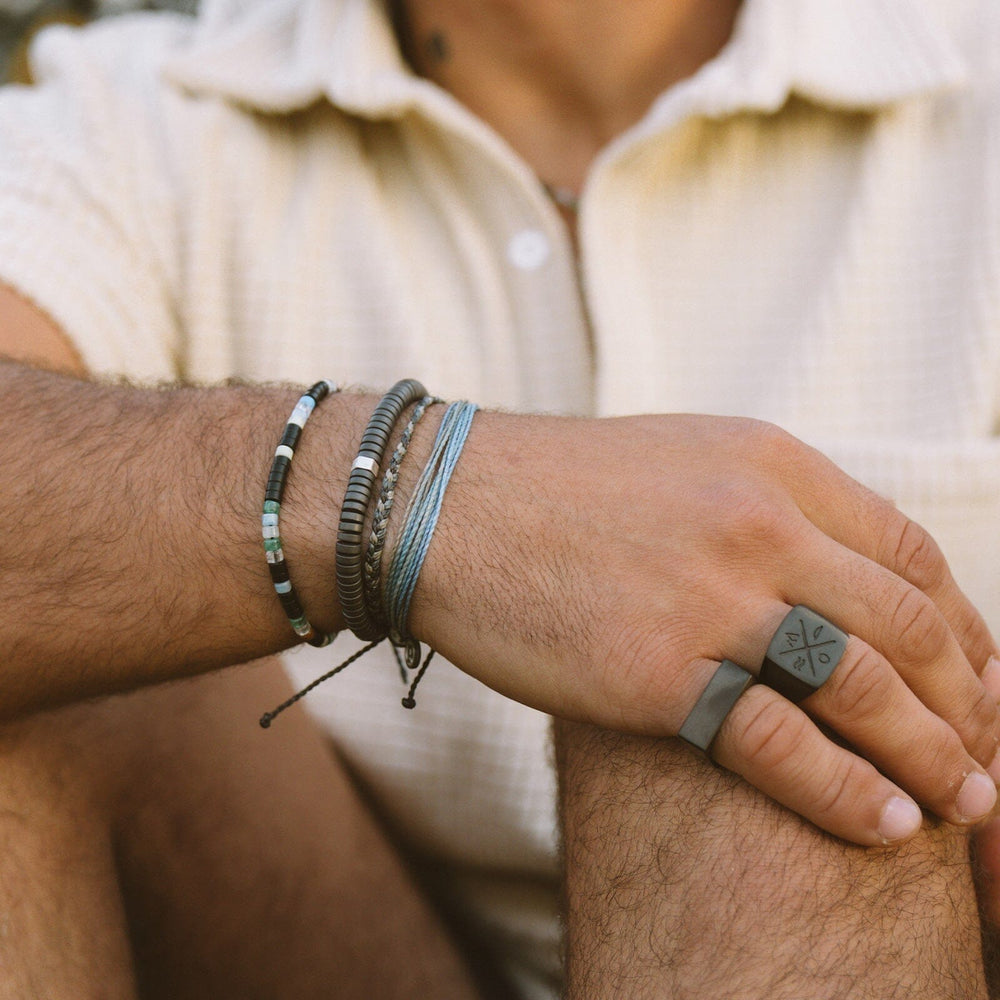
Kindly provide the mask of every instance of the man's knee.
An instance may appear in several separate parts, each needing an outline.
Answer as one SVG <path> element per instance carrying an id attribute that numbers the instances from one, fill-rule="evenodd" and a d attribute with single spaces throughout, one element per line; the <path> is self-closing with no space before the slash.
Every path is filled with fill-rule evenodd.
<path id="1" fill-rule="evenodd" d="M 868 850 L 841 842 L 813 827 L 675 741 L 637 739 L 574 724 L 558 724 L 556 729 L 566 861 L 571 995 L 596 995 L 609 984 L 607 966 L 636 980 L 630 995 L 716 996 L 819 997 L 984 997 L 979 928 L 964 832 L 931 823 L 914 841 L 893 850 Z"/>

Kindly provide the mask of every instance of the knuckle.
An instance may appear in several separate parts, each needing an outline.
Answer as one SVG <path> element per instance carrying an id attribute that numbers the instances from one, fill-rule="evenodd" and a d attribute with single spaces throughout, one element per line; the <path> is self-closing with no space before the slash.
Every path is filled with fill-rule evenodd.
<path id="1" fill-rule="evenodd" d="M 775 424 L 763 420 L 750 419 L 743 421 L 744 429 L 747 443 L 763 458 L 778 458 L 787 454 L 789 450 L 795 447 L 798 443 L 795 437 Z"/>
<path id="2" fill-rule="evenodd" d="M 936 594 L 934 600 L 955 641 L 976 673 L 981 674 L 991 656 L 995 654 L 997 646 L 989 628 L 982 616 L 966 595 L 959 589 L 952 579 L 949 579 L 947 591 Z"/>
<path id="3" fill-rule="evenodd" d="M 949 727 L 943 725 L 935 732 L 926 734 L 919 744 L 912 748 L 911 758 L 914 763 L 914 771 L 929 776 L 931 784 L 925 796 L 929 805 L 937 811 L 937 807 L 951 803 L 968 770 L 968 757 L 962 742 Z"/>
<path id="4" fill-rule="evenodd" d="M 789 537 L 792 523 L 787 507 L 766 492 L 753 489 L 747 484 L 741 483 L 733 486 L 719 509 L 727 514 L 730 531 L 741 544 L 762 545 L 769 549 L 782 549 Z"/>
<path id="5" fill-rule="evenodd" d="M 940 585 L 947 576 L 947 565 L 941 550 L 930 534 L 915 522 L 901 515 L 895 526 L 895 536 L 892 547 L 889 568 L 921 590 L 927 591 Z"/>
<path id="6" fill-rule="evenodd" d="M 877 715 L 883 711 L 891 698 L 894 676 L 880 656 L 866 645 L 852 661 L 841 663 L 826 686 L 828 691 L 830 709 L 839 719 L 861 720 Z"/>
<path id="7" fill-rule="evenodd" d="M 960 647 L 966 651 L 973 650 L 981 655 L 980 666 L 984 666 L 992 644 L 988 629 L 964 598 L 957 599 L 941 612 L 946 615 L 951 632 Z M 979 657 L 968 656 L 971 664 L 979 663 Z"/>
<path id="8" fill-rule="evenodd" d="M 949 616 L 950 625 L 957 642 L 965 652 L 971 664 L 983 668 L 994 651 L 995 644 L 988 627 L 978 613 L 964 600 L 959 610 Z"/>
<path id="9" fill-rule="evenodd" d="M 737 738 L 748 763 L 762 769 L 770 769 L 791 760 L 804 739 L 809 722 L 806 716 L 786 703 L 776 700 L 745 697 L 745 701 L 753 701 L 757 704 L 748 707 L 748 714 L 742 719 Z"/>
<path id="10" fill-rule="evenodd" d="M 933 602 L 920 591 L 908 588 L 898 601 L 891 617 L 890 624 L 899 656 L 906 662 L 933 660 L 945 650 L 950 636 L 948 628 Z"/>
<path id="11" fill-rule="evenodd" d="M 609 709 L 623 714 L 619 724 L 628 727 L 627 717 L 639 712 L 658 712 L 657 706 L 684 704 L 687 698 L 687 678 L 691 671 L 683 669 L 693 658 L 688 638 L 683 632 L 667 627 L 655 616 L 622 615 L 617 627 L 602 640 L 600 663 L 604 664 L 593 676 L 593 694 Z"/>
<path id="12" fill-rule="evenodd" d="M 837 760 L 827 775 L 815 798 L 814 809 L 818 819 L 837 815 L 851 810 L 858 778 L 862 776 L 859 772 L 864 769 L 861 760 L 853 757 L 846 757 Z"/>
<path id="13" fill-rule="evenodd" d="M 997 751 L 998 743 L 997 723 L 998 719 L 997 706 L 988 692 L 980 688 L 959 726 L 961 732 L 971 734 L 965 741 L 970 754 L 988 767 Z"/>

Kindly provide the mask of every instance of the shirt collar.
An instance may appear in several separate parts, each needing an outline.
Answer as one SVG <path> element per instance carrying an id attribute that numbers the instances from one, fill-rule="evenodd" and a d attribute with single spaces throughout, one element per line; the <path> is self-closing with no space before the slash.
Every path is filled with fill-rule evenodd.
<path id="1" fill-rule="evenodd" d="M 720 55 L 691 78 L 666 92 L 650 113 L 655 120 L 682 102 L 688 111 L 720 116 L 742 110 L 777 111 L 792 93 L 837 109 L 874 109 L 918 94 L 953 88 L 964 81 L 963 61 L 943 26 L 935 22 L 926 0 L 854 0 L 850 3 L 832 3 L 828 0 L 745 0 L 732 39 Z M 395 118 L 414 108 L 443 109 L 449 96 L 410 72 L 399 53 L 383 0 L 207 0 L 190 47 L 172 57 L 163 68 L 168 80 L 191 92 L 217 96 L 265 113 L 288 113 L 326 99 L 348 113 L 369 118 Z"/>
<path id="2" fill-rule="evenodd" d="M 263 112 L 282 113 L 297 111 L 324 99 L 350 113 L 373 118 L 399 117 L 433 86 L 411 74 L 399 53 L 389 17 L 381 0 L 219 0 L 209 1 L 199 19 L 191 46 L 168 60 L 164 68 L 168 80 L 196 94 L 217 96 Z"/>
<path id="3" fill-rule="evenodd" d="M 849 3 L 831 3 L 827 0 L 746 0 L 729 45 L 718 58 L 704 68 L 701 83 L 706 110 L 711 110 L 712 94 L 720 112 L 739 109 L 776 110 L 793 94 L 821 105 L 852 110 L 875 109 L 909 97 L 958 87 L 966 80 L 964 63 L 945 26 L 936 22 L 925 0 L 855 0 Z"/>

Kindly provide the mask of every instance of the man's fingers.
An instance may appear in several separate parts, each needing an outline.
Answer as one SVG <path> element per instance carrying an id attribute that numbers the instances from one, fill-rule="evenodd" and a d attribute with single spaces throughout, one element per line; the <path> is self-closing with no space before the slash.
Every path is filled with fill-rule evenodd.
<path id="1" fill-rule="evenodd" d="M 956 732 L 970 755 L 984 768 L 1000 770 L 1000 761 L 996 761 L 1000 738 L 1000 713 L 995 699 L 971 665 L 950 626 L 931 597 L 887 569 L 823 537 L 817 541 L 817 557 L 827 570 L 821 575 L 802 565 L 791 584 L 800 602 L 815 609 L 844 631 L 860 637 L 886 660 L 919 700 Z M 841 732 L 838 721 L 831 719 L 831 724 Z M 835 682 L 839 669 L 827 684 Z"/>
<path id="2" fill-rule="evenodd" d="M 850 838 L 862 843 L 859 817 L 865 815 L 869 837 L 878 832 L 882 807 L 890 794 L 905 794 L 951 823 L 970 824 L 990 812 L 998 801 L 994 780 L 971 758 L 954 730 L 925 707 L 882 656 L 852 635 L 842 658 L 829 680 L 799 708 L 770 688 L 759 684 L 746 690 L 730 682 L 731 698 L 714 688 L 726 671 L 707 661 L 695 661 L 690 672 L 702 692 L 680 733 L 690 740 L 699 731 L 715 738 L 715 759 L 740 773 L 770 795 L 774 786 L 783 789 L 780 801 L 832 832 L 838 833 L 821 806 L 833 798 L 831 789 L 839 782 L 852 797 L 851 817 L 857 828 Z M 803 709 L 830 728 L 867 759 L 862 767 L 862 759 L 825 738 Z M 873 814 L 871 802 L 862 809 L 858 795 L 873 795 L 882 804 Z M 748 675 L 736 667 L 735 674 Z"/>
<path id="3" fill-rule="evenodd" d="M 892 503 L 851 478 L 823 455 L 811 448 L 799 456 L 796 498 L 804 515 L 825 534 L 843 546 L 878 564 L 927 595 L 941 613 L 975 672 L 981 676 L 991 657 L 1000 654 L 1000 649 L 981 615 L 958 586 L 938 545 L 927 531 L 895 507 Z M 996 700 L 1000 700 L 1000 667 L 993 683 Z M 838 505 L 830 506 L 828 498 L 831 489 L 838 494 Z M 824 489 L 811 488 L 823 483 Z"/>
<path id="4" fill-rule="evenodd" d="M 982 676 L 988 664 L 998 653 L 998 646 L 981 614 L 958 586 L 938 545 L 924 529 L 898 512 L 890 512 L 881 528 L 881 549 L 876 559 L 890 571 L 927 595 L 947 622 L 957 642 L 977 675 Z M 1000 686 L 994 684 L 997 694 L 994 701 L 1000 693 Z"/>
<path id="5" fill-rule="evenodd" d="M 739 775 L 768 795 L 833 835 L 868 847 L 900 842 L 914 835 L 921 826 L 921 812 L 913 800 L 866 761 L 827 739 L 803 711 L 765 686 L 755 685 L 745 692 L 725 720 L 713 746 L 713 757 L 723 766 Z"/>
<path id="6" fill-rule="evenodd" d="M 829 726 L 936 815 L 953 823 L 967 823 L 979 819 L 993 808 L 997 798 L 994 781 L 970 755 L 953 728 L 935 714 L 914 694 L 890 664 L 876 651 L 856 637 L 850 638 L 843 658 L 827 682 L 801 705 L 813 716 Z"/>

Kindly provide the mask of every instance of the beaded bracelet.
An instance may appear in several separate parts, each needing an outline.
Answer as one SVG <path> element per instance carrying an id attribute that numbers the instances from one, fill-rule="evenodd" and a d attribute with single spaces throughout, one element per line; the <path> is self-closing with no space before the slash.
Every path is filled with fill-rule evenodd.
<path id="1" fill-rule="evenodd" d="M 323 380 L 312 386 L 296 403 L 276 450 L 267 482 L 262 517 L 262 533 L 267 564 L 275 590 L 294 631 L 306 642 L 314 646 L 324 646 L 330 643 L 337 633 L 327 633 L 315 629 L 304 614 L 299 598 L 291 582 L 280 536 L 280 517 L 283 494 L 294 452 L 306 422 L 317 404 L 330 394 L 339 391 L 330 381 Z"/>
<path id="2" fill-rule="evenodd" d="M 363 529 L 371 503 L 373 489 L 393 429 L 405 408 L 424 397 L 427 391 L 417 380 L 407 379 L 396 383 L 382 399 L 374 411 L 362 438 L 358 454 L 353 463 L 341 511 L 336 547 L 336 576 L 338 596 L 345 625 L 362 640 L 373 640 L 386 634 L 371 617 L 365 600 L 363 570 Z"/>

